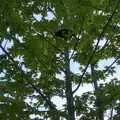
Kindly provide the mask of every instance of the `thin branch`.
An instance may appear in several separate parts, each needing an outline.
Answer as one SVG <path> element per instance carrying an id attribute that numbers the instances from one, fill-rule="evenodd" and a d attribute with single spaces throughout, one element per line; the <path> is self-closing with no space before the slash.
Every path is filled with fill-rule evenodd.
<path id="1" fill-rule="evenodd" d="M 4 50 L 7 44 L 8 40 L 8 39 L 7 39 L 5 43 L 4 48 Z"/>
<path id="2" fill-rule="evenodd" d="M 53 14 L 57 19 L 57 16 L 53 9 L 48 6 L 48 10 L 53 13 Z"/>
<path id="3" fill-rule="evenodd" d="M 105 48 L 108 44 L 109 43 L 109 39 L 107 39 L 104 45 L 100 50 L 96 51 L 96 53 L 98 53 L 104 50 Z"/>
<path id="4" fill-rule="evenodd" d="M 74 37 L 76 41 L 75 45 L 73 49 L 73 51 L 70 57 L 70 61 L 74 55 L 76 49 L 78 45 L 78 43 L 80 40 L 80 38 L 77 38 L 74 34 L 73 38 Z M 81 35 L 83 28 L 85 19 L 84 21 L 83 19 L 83 21 L 79 35 Z"/>
<path id="5" fill-rule="evenodd" d="M 110 112 L 110 116 L 109 120 L 113 120 L 113 115 L 114 109 L 113 104 Z"/>
<path id="6" fill-rule="evenodd" d="M 57 111 L 57 110 L 53 104 L 48 98 L 47 100 L 47 96 L 44 95 L 40 89 L 33 84 L 31 83 L 29 83 L 34 90 L 41 95 L 42 98 L 46 101 L 50 108 L 56 111 Z"/>
<path id="7" fill-rule="evenodd" d="M 116 62 L 120 59 L 120 55 L 119 57 L 116 57 L 116 58 L 107 68 L 104 72 L 105 74 Z"/>
<path id="8" fill-rule="evenodd" d="M 76 42 L 74 46 L 73 51 L 69 59 L 70 61 L 74 55 L 76 49 L 78 45 L 78 42 L 81 40 L 75 36 L 72 37 L 75 37 Z M 81 35 L 81 32 L 80 33 Z"/>
<path id="9" fill-rule="evenodd" d="M 13 63 L 15 62 L 10 54 L 6 51 L 4 47 L 0 44 L 0 47 L 1 49 L 8 57 Z"/>
<path id="10" fill-rule="evenodd" d="M 118 0 L 118 1 L 112 14 L 103 28 L 103 30 L 99 36 L 98 39 L 97 43 L 93 52 L 90 58 L 89 59 L 87 64 L 83 72 L 83 73 L 80 78 L 80 83 L 79 81 L 77 88 L 76 86 L 75 90 L 73 90 L 73 94 L 78 90 L 82 82 L 82 80 L 88 68 L 88 67 L 92 60 L 95 54 L 98 47 L 99 43 L 107 28 L 113 17 L 116 12 L 116 10 L 119 4 L 120 0 Z"/>

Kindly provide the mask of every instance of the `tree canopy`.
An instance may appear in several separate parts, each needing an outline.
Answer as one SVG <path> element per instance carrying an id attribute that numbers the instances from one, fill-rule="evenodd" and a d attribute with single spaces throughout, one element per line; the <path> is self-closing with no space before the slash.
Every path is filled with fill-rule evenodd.
<path id="1" fill-rule="evenodd" d="M 116 73 L 119 73 L 120 57 L 120 0 L 4 0 L 0 2 L 0 119 L 3 120 L 46 120 L 120 120 L 120 76 Z M 89 86 L 90 84 L 92 90 L 88 90 L 88 92 L 82 92 L 85 85 Z M 78 70 L 73 70 L 76 63 Z M 56 101 L 52 99 L 57 98 Z M 65 102 L 60 102 L 62 100 Z"/>

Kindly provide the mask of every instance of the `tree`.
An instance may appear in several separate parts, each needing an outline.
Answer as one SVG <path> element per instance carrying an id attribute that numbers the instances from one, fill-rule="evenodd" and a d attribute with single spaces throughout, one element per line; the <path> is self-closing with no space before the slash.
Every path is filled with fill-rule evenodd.
<path id="1" fill-rule="evenodd" d="M 116 120 L 120 118 L 119 113 L 120 102 L 119 89 L 120 85 L 119 78 L 115 77 L 111 78 L 108 76 L 112 76 L 115 74 L 116 70 L 120 63 L 119 58 L 119 49 L 120 45 L 119 38 L 120 21 L 119 17 L 120 7 L 120 0 L 101 0 L 103 1 L 95 0 L 64 0 L 59 1 L 51 0 L 40 0 L 42 1 L 34 0 L 29 1 L 21 0 L 8 0 L 0 2 L 0 44 L 1 51 L 0 54 L 0 84 L 1 88 L 0 101 L 0 118 L 9 120 L 20 119 L 31 119 L 37 120 L 41 119 L 62 120 L 62 119 L 69 120 L 74 120 L 78 119 L 83 120 Z M 89 84 L 93 85 L 93 90 L 77 96 L 76 92 L 82 92 L 81 86 L 86 84 L 89 85 Z M 60 99 L 65 99 L 63 109 L 59 109 L 52 99 L 52 98 L 56 96 Z M 79 74 L 76 74 L 72 69 L 71 62 L 79 64 Z M 107 66 L 105 65 L 101 70 L 99 63 L 107 58 L 111 63 Z M 105 81 L 109 78 L 109 82 Z M 106 119 L 107 112 L 109 114 Z M 115 62 L 117 65 L 114 67 Z M 60 77 L 56 76 L 60 75 Z"/>

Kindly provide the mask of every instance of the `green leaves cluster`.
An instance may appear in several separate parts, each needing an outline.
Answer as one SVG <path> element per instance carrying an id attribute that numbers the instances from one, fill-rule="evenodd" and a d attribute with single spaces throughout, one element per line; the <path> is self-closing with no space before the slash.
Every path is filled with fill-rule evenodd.
<path id="1" fill-rule="evenodd" d="M 100 111 L 103 113 L 102 118 L 109 110 L 110 112 L 108 119 L 115 120 L 120 119 L 119 113 L 120 103 L 119 88 L 120 86 L 118 74 L 116 78 L 114 76 L 120 64 L 119 60 L 120 40 L 119 42 L 120 34 L 120 21 L 119 17 L 120 9 L 120 0 L 54 0 L 6 0 L 0 2 L 0 71 L 0 119 L 2 120 L 6 119 L 10 120 L 23 119 L 32 119 L 30 116 L 34 114 L 37 119 L 53 119 L 57 120 L 64 119 L 73 120 L 75 119 L 70 119 L 68 102 L 69 104 L 69 99 L 73 97 L 74 114 L 76 114 L 76 119 L 87 120 L 105 120 L 100 118 Z M 52 99 L 55 96 L 59 96 L 60 100 L 63 99 L 67 100 L 63 103 L 63 109 L 59 108 Z M 81 85 L 87 85 L 91 84 L 93 88 L 91 92 L 82 93 L 82 89 Z M 103 69 L 100 69 L 99 63 L 106 59 L 111 61 L 111 64 L 103 66 Z M 79 71 L 72 71 L 75 62 L 80 65 Z M 68 30 L 65 35 L 60 36 L 56 34 L 63 30 Z M 71 87 L 72 93 L 68 96 L 67 87 Z M 82 95 L 75 95 L 77 91 Z M 74 90 L 74 85 L 79 88 Z M 115 60 L 112 64 L 111 58 Z M 117 62 L 117 66 L 113 67 L 116 62 Z M 73 66 L 71 66 L 71 61 L 73 61 Z M 68 81 L 71 86 L 67 85 Z M 10 40 L 9 45 L 7 40 Z M 58 74 L 61 77 L 57 77 Z M 38 115 L 41 118 L 37 118 Z M 26 103 L 27 98 L 29 99 Z"/>

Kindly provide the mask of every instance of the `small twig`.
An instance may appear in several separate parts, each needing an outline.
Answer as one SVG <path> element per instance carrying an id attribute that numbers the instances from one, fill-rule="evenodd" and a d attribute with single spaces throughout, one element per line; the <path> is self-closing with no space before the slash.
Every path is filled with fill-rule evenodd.
<path id="1" fill-rule="evenodd" d="M 4 50 L 7 44 L 8 40 L 8 39 L 7 39 L 5 43 L 4 48 Z"/>
<path id="2" fill-rule="evenodd" d="M 107 39 L 104 45 L 100 50 L 96 51 L 96 53 L 98 53 L 104 50 L 105 48 L 108 44 L 109 43 L 109 39 Z"/>
<path id="3" fill-rule="evenodd" d="M 75 53 L 75 49 L 77 48 L 78 44 L 78 42 L 81 40 L 75 36 L 74 36 L 76 41 L 73 51 L 69 59 L 71 60 Z"/>
<path id="4" fill-rule="evenodd" d="M 104 72 L 105 74 L 116 62 L 120 59 L 120 55 L 119 57 L 116 57 L 116 58 L 107 68 Z"/>

